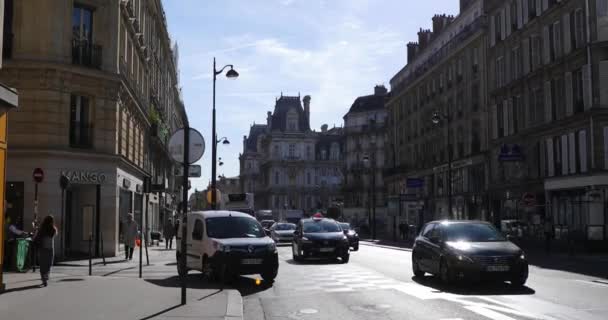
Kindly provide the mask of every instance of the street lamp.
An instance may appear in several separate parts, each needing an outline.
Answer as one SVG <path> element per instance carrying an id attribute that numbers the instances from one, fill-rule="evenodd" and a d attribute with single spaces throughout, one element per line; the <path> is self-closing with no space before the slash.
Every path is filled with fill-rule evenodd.
<path id="1" fill-rule="evenodd" d="M 234 66 L 230 64 L 231 65 L 226 65 L 218 71 L 216 68 L 216 60 L 214 57 L 213 64 L 213 93 L 212 116 L 212 141 L 217 142 L 212 144 L 212 186 L 212 194 L 211 198 L 212 202 L 212 209 L 216 210 L 216 186 L 217 180 L 216 175 L 217 167 L 216 169 L 217 155 L 217 145 L 219 142 L 217 138 L 216 125 L 216 85 L 217 75 L 222 74 L 226 68 L 230 68 L 226 73 L 226 77 L 229 79 L 235 79 L 239 76 L 238 72 L 234 70 Z M 223 137 L 223 144 L 229 144 L 229 141 Z"/>
<path id="2" fill-rule="evenodd" d="M 219 160 L 219 166 L 223 166 L 225 164 L 222 162 L 222 158 L 221 157 L 217 160 Z"/>
<path id="3" fill-rule="evenodd" d="M 448 163 L 448 180 L 447 184 L 448 194 L 448 219 L 453 215 L 452 208 L 452 150 L 450 133 L 450 129 L 451 121 L 450 116 L 446 114 L 442 114 L 437 111 L 432 114 L 431 120 L 435 125 L 439 125 L 444 119 L 446 123 L 447 137 L 447 141 Z"/>
<path id="4" fill-rule="evenodd" d="M 229 145 L 230 143 L 230 141 L 225 137 L 223 137 L 219 139 L 216 142 L 217 144 L 222 143 L 224 145 Z"/>
<path id="5" fill-rule="evenodd" d="M 372 157 L 371 160 L 370 170 L 372 179 L 370 188 L 371 190 L 371 202 L 370 207 L 371 211 L 370 220 L 370 228 L 372 240 L 376 239 L 376 200 L 376 178 L 375 157 Z M 370 156 L 366 154 L 363 158 L 363 162 L 368 166 L 370 162 Z M 369 204 L 369 198 L 368 201 Z"/>

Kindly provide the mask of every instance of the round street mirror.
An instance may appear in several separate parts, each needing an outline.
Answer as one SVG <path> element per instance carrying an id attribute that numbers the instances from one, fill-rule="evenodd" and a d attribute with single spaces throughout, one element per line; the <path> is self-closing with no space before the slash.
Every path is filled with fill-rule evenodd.
<path id="1" fill-rule="evenodd" d="M 189 128 L 189 151 L 188 164 L 192 164 L 199 160 L 203 156 L 205 149 L 205 142 L 203 136 L 196 129 Z M 184 143 L 184 129 L 180 129 L 171 136 L 168 147 L 171 156 L 173 160 L 179 163 L 184 163 L 184 150 L 185 152 Z"/>

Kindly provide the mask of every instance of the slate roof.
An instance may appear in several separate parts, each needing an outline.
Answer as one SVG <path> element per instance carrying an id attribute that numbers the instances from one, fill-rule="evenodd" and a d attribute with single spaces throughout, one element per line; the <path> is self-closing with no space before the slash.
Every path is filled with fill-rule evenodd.
<path id="1" fill-rule="evenodd" d="M 389 100 L 389 95 L 370 95 L 364 96 L 359 97 L 355 100 L 347 114 L 372 111 L 375 110 L 380 110 L 384 108 L 385 102 Z"/>
<path id="2" fill-rule="evenodd" d="M 250 151 L 257 152 L 257 142 L 258 138 L 260 135 L 265 133 L 267 128 L 267 125 L 254 125 L 252 126 L 251 126 L 249 134 L 246 141 L 247 151 Z"/>
<path id="3" fill-rule="evenodd" d="M 286 117 L 287 113 L 291 108 L 295 108 L 296 112 L 298 113 L 299 121 L 298 126 L 300 132 L 310 131 L 310 125 L 308 120 L 306 116 L 301 102 L 300 97 L 285 96 L 281 96 L 276 102 L 274 111 L 272 115 L 271 127 L 271 131 L 278 130 L 283 132 L 286 131 Z"/>

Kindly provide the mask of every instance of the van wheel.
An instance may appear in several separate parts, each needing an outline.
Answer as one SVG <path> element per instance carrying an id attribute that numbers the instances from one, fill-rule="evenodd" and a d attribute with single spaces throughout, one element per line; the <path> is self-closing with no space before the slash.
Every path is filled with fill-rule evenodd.
<path id="1" fill-rule="evenodd" d="M 178 275 L 181 277 L 187 276 L 189 270 L 188 270 L 186 266 L 184 266 L 181 262 L 180 254 L 178 253 L 176 254 L 177 262 L 177 267 Z"/>
<path id="2" fill-rule="evenodd" d="M 267 283 L 271 283 L 274 282 L 275 278 L 276 278 L 278 273 L 278 269 L 270 269 L 272 270 L 267 270 L 261 273 L 261 278 L 262 276 L 263 280 L 269 282 Z"/>
<path id="3" fill-rule="evenodd" d="M 346 254 L 341 257 L 341 261 L 343 264 L 347 264 L 349 262 L 350 254 L 346 253 L 348 254 Z"/>

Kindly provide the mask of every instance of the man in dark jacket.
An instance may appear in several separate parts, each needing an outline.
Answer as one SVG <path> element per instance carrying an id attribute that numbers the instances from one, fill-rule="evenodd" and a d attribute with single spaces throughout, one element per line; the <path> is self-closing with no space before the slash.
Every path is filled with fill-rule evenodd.
<path id="1" fill-rule="evenodd" d="M 171 219 L 168 219 L 165 224 L 164 227 L 163 232 L 164 240 L 165 238 L 166 249 L 172 249 L 173 238 L 174 236 L 175 227 L 173 224 Z"/>

